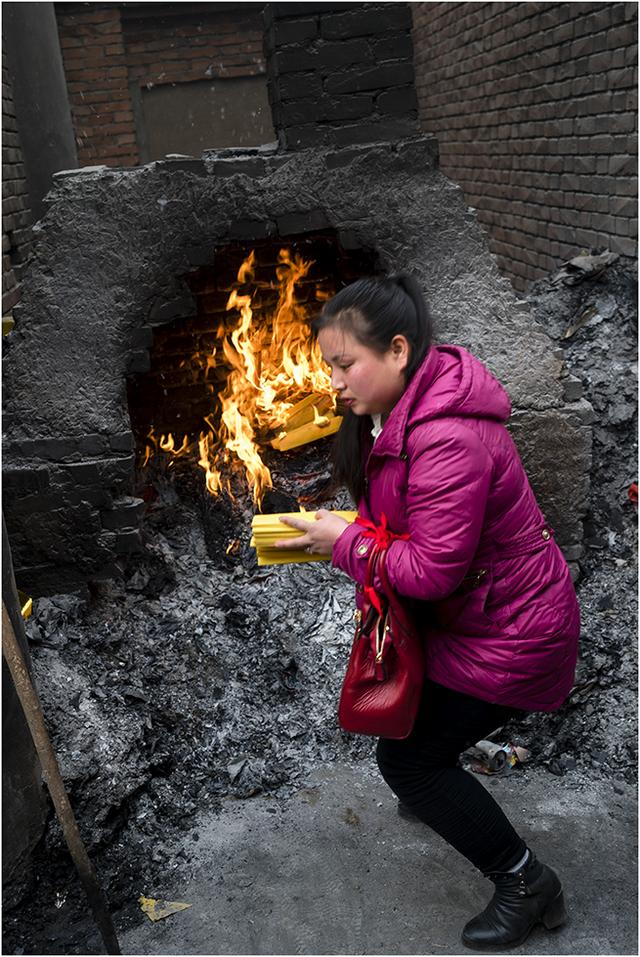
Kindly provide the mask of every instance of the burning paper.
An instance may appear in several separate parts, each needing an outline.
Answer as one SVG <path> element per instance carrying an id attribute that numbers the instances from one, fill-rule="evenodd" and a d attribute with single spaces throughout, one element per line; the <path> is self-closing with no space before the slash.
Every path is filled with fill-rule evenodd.
<path id="1" fill-rule="evenodd" d="M 230 329 L 223 324 L 218 330 L 220 343 L 207 354 L 197 357 L 205 383 L 212 393 L 212 405 L 219 401 L 219 410 L 205 417 L 205 428 L 197 438 L 185 436 L 180 440 L 171 434 L 158 437 L 150 430 L 143 467 L 154 453 L 163 452 L 173 457 L 192 453 L 204 472 L 207 490 L 214 496 L 225 490 L 232 498 L 231 471 L 242 470 L 255 502 L 259 507 L 267 490 L 272 487 L 271 474 L 262 457 L 261 448 L 269 444 L 277 450 L 284 451 L 335 433 L 343 420 L 335 414 L 335 399 L 328 370 L 323 362 L 319 347 L 310 335 L 308 308 L 296 300 L 295 285 L 307 276 L 312 263 L 284 248 L 279 251 L 275 282 L 260 284 L 256 279 L 256 256 L 253 250 L 239 268 L 236 287 L 231 289 L 226 309 L 239 315 Z M 271 315 L 254 322 L 254 298 L 259 288 L 277 288 L 278 299 Z M 225 370 L 226 380 L 221 392 L 209 377 L 221 368 Z"/>

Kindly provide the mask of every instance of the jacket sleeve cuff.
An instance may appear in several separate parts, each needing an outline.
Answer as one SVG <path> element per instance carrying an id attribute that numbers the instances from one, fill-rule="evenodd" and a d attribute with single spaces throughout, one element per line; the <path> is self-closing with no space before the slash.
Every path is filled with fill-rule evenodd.
<path id="1" fill-rule="evenodd" d="M 341 534 L 334 544 L 332 556 L 332 565 L 342 570 L 353 580 L 361 584 L 365 582 L 368 559 L 370 549 L 373 545 L 373 540 L 363 536 L 359 526 L 351 523 Z"/>

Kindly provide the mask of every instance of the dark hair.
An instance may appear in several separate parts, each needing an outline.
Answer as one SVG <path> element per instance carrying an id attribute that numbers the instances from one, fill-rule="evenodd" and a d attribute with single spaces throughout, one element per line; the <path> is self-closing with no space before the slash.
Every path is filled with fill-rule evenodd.
<path id="1" fill-rule="evenodd" d="M 408 384 L 428 353 L 432 339 L 432 320 L 416 279 L 408 274 L 397 274 L 382 278 L 363 278 L 344 288 L 325 304 L 320 314 L 311 325 L 315 334 L 334 324 L 353 335 L 360 343 L 383 355 L 388 351 L 395 336 L 404 335 L 410 344 L 410 357 L 405 373 L 405 384 Z M 357 503 L 364 492 L 365 484 L 363 444 L 371 428 L 370 416 L 358 416 L 348 409 L 335 440 L 333 452 L 335 483 L 346 485 Z"/>

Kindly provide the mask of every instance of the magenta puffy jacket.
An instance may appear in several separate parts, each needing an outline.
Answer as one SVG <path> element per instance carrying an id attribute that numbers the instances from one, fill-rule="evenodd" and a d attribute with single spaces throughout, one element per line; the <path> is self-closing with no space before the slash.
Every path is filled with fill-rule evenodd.
<path id="1" fill-rule="evenodd" d="M 504 425 L 512 410 L 505 390 L 481 363 L 461 347 L 433 346 L 391 413 L 366 462 L 367 496 L 359 504 L 359 513 L 379 525 L 383 512 L 393 532 L 409 533 L 409 540 L 391 542 L 387 557 L 388 577 L 398 593 L 418 600 L 418 616 L 424 630 L 428 676 L 440 684 L 488 701 L 529 710 L 552 710 L 560 706 L 573 685 L 580 626 L 579 609 L 569 569 L 538 506 L 514 444 Z M 333 563 L 363 587 L 370 543 L 359 525 L 347 527 L 334 546 Z"/>

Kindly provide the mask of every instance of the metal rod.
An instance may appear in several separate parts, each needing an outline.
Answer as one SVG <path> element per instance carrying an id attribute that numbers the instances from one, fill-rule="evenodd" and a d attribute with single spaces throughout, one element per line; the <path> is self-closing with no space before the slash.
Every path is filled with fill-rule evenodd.
<path id="1" fill-rule="evenodd" d="M 57 759 L 46 727 L 42 710 L 4 602 L 3 603 L 2 621 L 3 625 L 2 644 L 3 655 L 9 668 L 42 767 L 43 775 L 53 802 L 66 842 L 84 888 L 96 923 L 103 939 L 108 955 L 117 955 L 121 953 L 107 901 L 82 840 L 59 769 Z"/>

